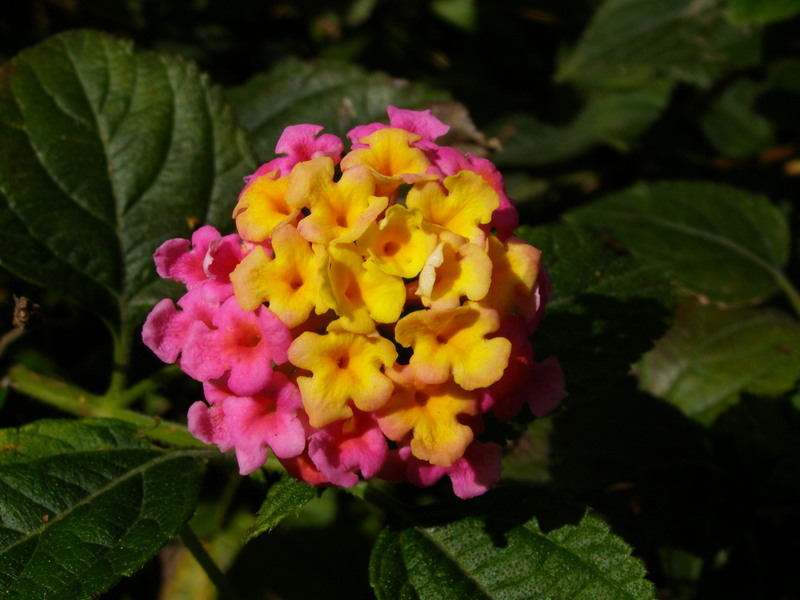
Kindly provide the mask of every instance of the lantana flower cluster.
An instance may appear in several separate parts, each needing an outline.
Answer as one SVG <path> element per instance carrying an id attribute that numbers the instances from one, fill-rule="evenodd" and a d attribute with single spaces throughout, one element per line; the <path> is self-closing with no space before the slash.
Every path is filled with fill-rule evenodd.
<path id="1" fill-rule="evenodd" d="M 537 417 L 550 412 L 564 396 L 562 374 L 554 358 L 536 365 L 529 339 L 543 313 L 549 285 L 537 249 L 512 234 L 519 217 L 504 191 L 501 175 L 491 162 L 434 142 L 449 129 L 429 112 L 388 108 L 389 125 L 375 123 L 354 128 L 347 136 L 353 147 L 345 155 L 343 141 L 312 124 L 287 127 L 276 146 L 277 157 L 248 177 L 233 212 L 237 233 L 223 236 L 211 226 L 200 227 L 190 238 L 168 240 L 154 254 L 158 275 L 185 284 L 187 292 L 176 304 L 165 298 L 150 313 L 143 330 L 143 341 L 166 363 L 178 363 L 187 374 L 203 383 L 205 399 L 190 406 L 187 424 L 195 437 L 224 451 L 234 450 L 242 475 L 263 467 L 270 450 L 289 473 L 311 484 L 350 486 L 373 476 L 428 487 L 447 475 L 459 497 L 481 494 L 499 480 L 502 449 L 498 443 L 480 440 L 488 412 L 500 421 L 513 418 L 526 402 Z"/>

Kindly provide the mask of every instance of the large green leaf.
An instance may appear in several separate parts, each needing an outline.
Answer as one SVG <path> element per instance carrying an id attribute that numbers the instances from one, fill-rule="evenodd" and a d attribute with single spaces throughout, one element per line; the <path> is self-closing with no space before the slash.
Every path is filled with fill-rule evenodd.
<path id="1" fill-rule="evenodd" d="M 644 568 L 638 560 L 630 556 L 630 546 L 610 532 L 606 524 L 593 515 L 577 512 L 563 501 L 560 510 L 544 506 L 554 501 L 535 489 L 507 489 L 488 496 L 475 506 L 486 510 L 472 510 L 472 514 L 457 518 L 459 510 L 445 519 L 413 518 L 403 526 L 389 526 L 381 533 L 373 550 L 370 567 L 370 580 L 378 600 L 431 600 L 526 599 L 535 598 L 544 600 L 649 599 L 654 597 L 652 585 L 644 579 Z"/>
<path id="2" fill-rule="evenodd" d="M 750 303 L 769 296 L 786 283 L 781 270 L 788 259 L 790 237 L 786 217 L 766 197 L 743 190 L 710 182 L 674 182 L 641 183 L 606 197 L 571 214 L 569 219 L 607 232 L 642 259 L 649 262 L 669 264 L 676 279 L 689 290 L 719 303 L 732 304 Z"/>
<path id="3" fill-rule="evenodd" d="M 605 246 L 590 232 L 573 227 L 553 226 L 533 229 L 520 228 L 519 234 L 542 251 L 543 262 L 553 281 L 553 299 L 547 304 L 546 315 L 531 340 L 538 356 L 556 355 L 564 370 L 568 389 L 573 399 L 578 390 L 614 385 L 616 378 L 626 375 L 631 367 L 665 332 L 672 314 L 673 290 L 659 265 L 643 264 L 628 256 L 620 256 Z"/>
<path id="4" fill-rule="evenodd" d="M 324 61 L 312 64 L 293 59 L 278 63 L 269 73 L 257 75 L 244 85 L 230 91 L 229 96 L 235 105 L 242 124 L 250 133 L 258 156 L 265 161 L 273 157 L 275 145 L 285 126 L 304 123 L 318 124 L 325 127 L 327 132 L 342 136 L 356 125 L 386 120 L 386 106 L 393 105 L 403 108 L 416 108 L 424 104 L 447 99 L 447 94 L 378 73 L 369 73 L 357 66 L 336 61 Z"/>
<path id="5" fill-rule="evenodd" d="M 0 263 L 14 273 L 99 313 L 107 322 L 134 321 L 164 293 L 152 263 L 152 253 L 165 239 L 188 236 L 195 225 L 206 222 L 230 228 L 230 212 L 244 176 L 255 165 L 244 133 L 238 126 L 232 110 L 215 87 L 188 62 L 153 53 L 135 51 L 131 44 L 96 32 L 80 31 L 58 35 L 23 53 L 0 68 L 0 227 L 6 232 L 0 245 Z"/>
<path id="6" fill-rule="evenodd" d="M 122 577 L 135 571 L 173 537 L 195 509 L 203 465 L 190 451 L 166 451 L 149 444 L 131 425 L 119 421 L 98 419 L 77 421 L 52 420 L 36 422 L 19 429 L 0 430 L 0 558 L 0 586 L 4 598 L 19 600 L 77 600 L 94 598 Z"/>
<path id="7" fill-rule="evenodd" d="M 755 64 L 760 57 L 760 32 L 754 28 L 730 24 L 722 0 L 606 0 L 595 13 L 581 40 L 561 66 L 557 77 L 576 81 L 611 82 L 619 80 L 625 81 L 643 75 L 659 75 L 708 86 L 725 71 Z"/>
<path id="8" fill-rule="evenodd" d="M 605 91 L 590 95 L 586 104 L 573 122 L 565 126 L 556 126 L 544 123 L 529 115 L 522 115 L 508 119 L 495 126 L 502 139 L 503 151 L 497 154 L 496 163 L 502 166 L 522 166 L 547 164 L 578 155 L 600 144 L 612 145 L 623 149 L 640 135 L 660 114 L 668 102 L 673 86 L 669 80 L 652 81 L 631 90 Z"/>
<path id="9" fill-rule="evenodd" d="M 643 359 L 638 366 L 640 381 L 647 390 L 677 406 L 686 414 L 704 421 L 709 421 L 746 391 L 755 394 L 775 396 L 791 390 L 800 378 L 800 324 L 781 312 L 765 309 L 750 309 L 734 311 L 722 311 L 688 302 L 679 312 L 675 326 Z"/>

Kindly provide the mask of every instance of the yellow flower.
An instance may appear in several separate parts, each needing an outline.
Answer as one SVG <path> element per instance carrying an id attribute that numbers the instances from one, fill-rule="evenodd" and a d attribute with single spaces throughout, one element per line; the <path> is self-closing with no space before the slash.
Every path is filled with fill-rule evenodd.
<path id="1" fill-rule="evenodd" d="M 430 309 L 413 312 L 398 321 L 395 331 L 395 339 L 400 344 L 413 349 L 409 367 L 415 378 L 427 384 L 443 383 L 452 377 L 458 385 L 467 390 L 486 387 L 500 379 L 507 365 L 511 349 L 511 343 L 503 337 L 487 339 L 488 335 L 498 330 L 500 323 L 497 311 L 484 308 L 474 303 L 468 302 L 462 306 L 452 309 Z"/>
<path id="2" fill-rule="evenodd" d="M 335 421 L 352 417 L 353 411 L 350 402 L 361 411 L 375 411 L 384 405 L 394 389 L 394 384 L 382 371 L 393 364 L 398 354 L 390 341 L 376 335 L 364 335 L 334 330 L 322 335 L 311 332 L 305 332 L 295 339 L 288 350 L 289 360 L 296 366 L 311 372 L 312 376 L 299 376 L 297 380 L 311 427 L 322 427 Z"/>

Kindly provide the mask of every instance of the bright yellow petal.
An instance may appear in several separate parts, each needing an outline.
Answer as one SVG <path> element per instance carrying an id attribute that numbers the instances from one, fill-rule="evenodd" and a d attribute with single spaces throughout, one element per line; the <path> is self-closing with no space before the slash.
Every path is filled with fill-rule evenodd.
<path id="1" fill-rule="evenodd" d="M 499 206 L 499 196 L 489 183 L 478 174 L 471 171 L 461 171 L 455 175 L 444 178 L 443 185 L 437 182 L 429 182 L 415 185 L 409 192 L 406 199 L 406 207 L 420 209 L 425 221 L 440 226 L 466 238 L 473 243 L 483 246 L 486 237 L 479 225 L 490 223 L 493 211 Z"/>
<path id="2" fill-rule="evenodd" d="M 233 213 L 239 235 L 245 240 L 253 242 L 261 242 L 271 237 L 273 230 L 286 223 L 294 222 L 300 211 L 287 203 L 285 199 L 287 188 L 288 178 L 284 177 L 280 178 L 277 170 L 251 179 L 241 194 Z"/>
<path id="3" fill-rule="evenodd" d="M 397 357 L 394 346 L 389 340 L 375 335 L 369 336 L 338 331 L 330 331 L 324 335 L 306 331 L 295 339 L 289 349 L 289 361 L 296 366 L 311 372 L 311 376 L 300 376 L 297 380 L 310 424 L 314 427 L 323 427 L 331 422 L 352 417 L 351 403 L 359 409 L 368 412 L 381 408 L 389 398 L 394 388 L 394 383 L 382 372 L 394 363 Z"/>
<path id="4" fill-rule="evenodd" d="M 458 415 L 474 415 L 478 413 L 478 404 L 474 392 L 468 392 L 451 381 L 442 384 L 417 388 L 398 386 L 387 403 L 378 413 L 378 421 L 382 431 L 391 440 L 400 441 L 411 433 L 411 454 L 420 459 L 441 466 L 449 466 L 461 458 L 474 437 L 473 429 L 459 422 Z"/>
<path id="5" fill-rule="evenodd" d="M 262 247 L 255 247 L 236 268 L 231 275 L 235 296 L 244 310 L 252 310 L 261 302 L 268 302 L 271 310 L 290 328 L 299 325 L 307 319 L 311 311 L 318 307 L 319 288 L 318 261 L 309 243 L 303 239 L 292 225 L 287 224 L 277 229 L 272 237 L 272 246 L 276 257 L 271 260 Z"/>
<path id="6" fill-rule="evenodd" d="M 456 383 L 468 391 L 488 386 L 500 379 L 508 363 L 511 349 L 510 341 L 502 337 L 487 339 L 488 335 L 498 330 L 500 323 L 496 311 L 483 308 L 474 303 L 468 302 L 456 309 L 431 309 L 413 312 L 401 319 L 395 328 L 395 338 L 401 345 L 412 348 L 413 352 L 409 364 L 411 371 L 418 380 L 431 384 L 442 383 L 452 376 Z"/>

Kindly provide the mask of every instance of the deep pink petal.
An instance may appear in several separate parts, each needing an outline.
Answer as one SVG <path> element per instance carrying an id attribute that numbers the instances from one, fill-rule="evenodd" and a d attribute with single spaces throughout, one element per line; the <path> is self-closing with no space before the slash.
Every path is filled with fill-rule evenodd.
<path id="1" fill-rule="evenodd" d="M 214 227 L 208 225 L 199 228 L 192 236 L 191 243 L 184 239 L 175 239 L 166 241 L 155 251 L 154 258 L 158 274 L 162 277 L 172 279 L 177 282 L 185 284 L 187 288 L 191 288 L 205 281 L 207 276 L 203 268 L 205 257 L 210 243 L 221 236 Z"/>
<path id="2" fill-rule="evenodd" d="M 267 461 L 267 449 L 271 448 L 278 458 L 290 458 L 300 455 L 305 448 L 306 440 L 305 430 L 297 415 L 301 405 L 298 389 L 282 373 L 276 373 L 268 388 L 258 395 L 241 397 L 230 396 L 220 405 L 224 408 L 225 420 L 232 443 L 235 448 L 241 474 L 248 474 L 260 468 Z"/>
<path id="3" fill-rule="evenodd" d="M 402 109 L 392 106 L 388 106 L 387 111 L 389 118 L 390 126 L 406 130 L 421 136 L 425 140 L 432 141 L 445 134 L 449 131 L 450 127 L 442 122 L 432 114 L 431 110 L 422 110 L 422 111 Z"/>
<path id="4" fill-rule="evenodd" d="M 557 407 L 567 396 L 564 373 L 556 357 L 549 357 L 543 361 L 535 365 L 532 379 L 534 384 L 528 399 L 531 410 L 536 417 L 544 417 Z"/>
<path id="5" fill-rule="evenodd" d="M 451 480 L 455 495 L 463 499 L 474 497 L 484 493 L 499 481 L 501 472 L 502 448 L 497 444 L 492 442 L 486 443 L 474 441 L 467 449 L 463 457 L 447 469 L 447 475 Z"/>
<path id="6" fill-rule="evenodd" d="M 222 452 L 226 452 L 233 448 L 228 430 L 225 425 L 224 415 L 221 404 L 209 406 L 201 400 L 190 405 L 187 417 L 188 429 L 192 435 L 204 443 L 216 445 Z"/>
<path id="7" fill-rule="evenodd" d="M 359 482 L 358 472 L 366 479 L 374 476 L 382 469 L 388 454 L 388 446 L 373 414 L 356 411 L 352 421 L 345 423 L 340 421 L 327 426 L 311 436 L 309 440 L 309 456 L 322 473 L 334 484 L 350 488 Z"/>

